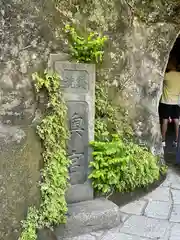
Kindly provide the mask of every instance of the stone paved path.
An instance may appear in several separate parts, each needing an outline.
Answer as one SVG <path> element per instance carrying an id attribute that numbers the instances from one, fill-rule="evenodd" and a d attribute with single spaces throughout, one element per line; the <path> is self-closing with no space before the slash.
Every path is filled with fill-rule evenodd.
<path id="1" fill-rule="evenodd" d="M 151 193 L 140 199 L 139 200 L 126 205 L 120 208 L 122 215 L 122 222 L 117 228 L 89 234 L 73 238 L 70 240 L 146 240 L 150 239 L 169 240 L 180 240 L 180 174 L 175 173 L 173 170 L 169 170 L 167 177 L 163 184 L 156 189 Z"/>

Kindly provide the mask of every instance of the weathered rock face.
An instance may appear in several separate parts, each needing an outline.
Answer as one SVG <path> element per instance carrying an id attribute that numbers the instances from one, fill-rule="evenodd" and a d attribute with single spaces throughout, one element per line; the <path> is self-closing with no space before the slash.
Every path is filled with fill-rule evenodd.
<path id="1" fill-rule="evenodd" d="M 68 23 L 74 23 L 80 28 L 85 27 L 99 31 L 109 36 L 109 42 L 106 49 L 104 65 L 98 72 L 98 79 L 107 79 L 116 89 L 114 98 L 120 103 L 125 105 L 134 124 L 135 131 L 140 140 L 148 144 L 156 154 L 161 149 L 160 142 L 160 134 L 158 114 L 158 105 L 161 92 L 164 71 L 168 56 L 179 30 L 177 21 L 178 17 L 178 6 L 173 5 L 169 9 L 153 8 L 154 14 L 148 15 L 148 9 L 137 1 L 133 1 L 128 4 L 124 1 L 106 0 L 102 1 L 98 0 L 94 1 L 71 1 L 63 0 L 58 3 L 56 9 L 53 0 L 46 1 L 44 0 L 38 1 L 0 0 L 0 30 L 1 34 L 0 49 L 0 167 L 0 239 L 7 240 L 14 240 L 18 238 L 20 220 L 24 218 L 27 208 L 31 204 L 38 204 L 38 192 L 37 183 L 39 179 L 39 171 L 41 163 L 41 146 L 38 138 L 35 133 L 35 124 L 40 114 L 35 99 L 31 76 L 32 72 L 42 69 L 47 62 L 49 53 L 68 50 L 63 37 L 62 26 Z M 160 5 L 164 7 L 162 0 Z M 141 19 L 147 20 L 142 23 Z"/>
<path id="2" fill-rule="evenodd" d="M 1 207 L 0 212 L 0 239 L 9 240 L 13 240 L 17 239 L 20 225 L 20 221 L 24 219 L 28 206 L 38 204 L 39 200 L 39 193 L 37 185 L 39 180 L 39 172 L 41 161 L 41 144 L 36 134 L 34 125 L 39 114 L 36 104 L 34 92 L 31 81 L 31 74 L 35 69 L 40 68 L 42 63 L 47 60 L 49 51 L 48 44 L 51 44 L 42 37 L 44 29 L 40 34 L 41 26 L 39 26 L 38 20 L 35 16 L 30 7 L 25 5 L 21 9 L 20 1 L 1 1 L 0 6 L 1 11 L 0 20 L 1 18 L 0 27 L 1 36 L 0 47 L 0 137 L 0 203 Z"/>
<path id="3" fill-rule="evenodd" d="M 133 25 L 132 34 L 128 42 L 129 48 L 127 57 L 129 64 L 128 74 L 132 74 L 127 77 L 128 81 L 123 93 L 130 107 L 129 111 L 130 117 L 133 119 L 135 132 L 141 142 L 145 142 L 149 146 L 154 153 L 159 154 L 161 150 L 161 143 L 160 138 L 161 138 L 159 122 L 158 107 L 162 89 L 162 85 L 164 76 L 164 72 L 170 51 L 172 47 L 178 31 L 175 26 L 167 23 L 156 23 L 155 25 L 149 26 L 141 24 L 134 18 Z"/>
<path id="4" fill-rule="evenodd" d="M 118 8 L 116 1 L 110 1 L 102 6 L 98 5 L 98 0 L 96 2 L 94 10 L 88 20 L 91 21 L 91 27 L 97 18 L 99 20 L 98 24 L 110 37 L 111 42 L 106 55 L 105 63 L 105 67 L 108 71 L 101 70 L 100 77 L 104 76 L 106 78 L 120 91 L 116 90 L 117 102 L 124 105 L 127 108 L 129 115 L 133 122 L 135 132 L 141 142 L 147 144 L 155 154 L 160 154 L 161 150 L 161 138 L 158 111 L 158 107 L 161 93 L 165 67 L 167 62 L 170 51 L 179 31 L 178 24 L 172 23 L 170 20 L 174 19 L 172 8 L 166 12 L 164 7 L 162 10 L 158 8 L 154 9 L 154 16 L 150 14 L 148 16 L 148 6 L 135 4 L 133 9 L 132 4 L 128 5 L 123 0 Z M 140 16 L 139 17 L 140 12 L 146 21 L 142 22 Z M 107 17 L 107 21 L 105 21 L 104 17 Z M 111 11 L 112 7 L 115 11 Z M 98 16 L 100 12 L 102 16 Z M 164 22 L 160 22 L 162 18 Z M 114 99 L 114 91 L 112 97 Z M 100 7 L 101 11 L 98 10 Z"/>

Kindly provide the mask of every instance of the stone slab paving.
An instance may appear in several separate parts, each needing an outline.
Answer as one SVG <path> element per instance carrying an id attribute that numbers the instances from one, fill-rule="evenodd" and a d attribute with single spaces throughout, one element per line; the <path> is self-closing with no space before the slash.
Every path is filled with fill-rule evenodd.
<path id="1" fill-rule="evenodd" d="M 110 230 L 105 229 L 99 232 L 89 234 L 80 236 L 75 238 L 71 238 L 71 240 L 151 240 L 149 239 L 158 240 L 180 240 L 180 173 L 179 175 L 170 169 L 167 176 L 166 180 L 156 189 L 152 192 L 143 197 L 137 201 L 132 202 L 124 206 L 119 209 L 121 213 L 121 221 L 118 227 Z M 70 240 L 69 238 L 64 240 Z"/>
<path id="2" fill-rule="evenodd" d="M 169 238 L 168 240 L 179 240 L 180 238 L 180 224 L 176 224 L 172 226 Z"/>
<path id="3" fill-rule="evenodd" d="M 171 189 L 172 195 L 173 200 L 174 204 L 180 204 L 180 190 Z"/>
<path id="4" fill-rule="evenodd" d="M 142 212 L 143 214 L 145 208 L 147 205 L 147 201 L 143 200 L 138 200 L 140 201 L 137 201 L 130 203 L 126 205 L 121 208 L 120 207 L 120 211 L 127 214 L 142 215 Z"/>
<path id="5" fill-rule="evenodd" d="M 162 201 L 166 202 L 170 200 L 170 194 L 169 187 L 160 187 L 156 189 L 151 193 L 150 193 L 146 196 L 144 198 L 145 200 L 149 201 L 153 200 L 156 201 L 160 201 L 164 202 Z"/>
<path id="6" fill-rule="evenodd" d="M 135 216 L 133 215 L 125 222 L 123 227 L 121 228 L 121 232 L 126 233 L 130 233 L 136 236 L 139 236 L 154 239 L 158 239 L 161 237 L 165 236 L 167 230 L 169 225 L 169 222 L 165 220 L 161 220 L 153 218 L 149 218 L 144 216 Z"/>
<path id="7" fill-rule="evenodd" d="M 173 222 L 180 223 L 180 205 L 174 205 L 172 209 L 171 217 L 170 218 L 170 222 Z"/>
<path id="8" fill-rule="evenodd" d="M 170 201 L 166 202 L 158 201 L 149 201 L 149 202 L 145 210 L 145 211 L 144 215 L 148 217 L 159 219 L 168 219 L 169 217 L 170 210 L 172 206 Z"/>

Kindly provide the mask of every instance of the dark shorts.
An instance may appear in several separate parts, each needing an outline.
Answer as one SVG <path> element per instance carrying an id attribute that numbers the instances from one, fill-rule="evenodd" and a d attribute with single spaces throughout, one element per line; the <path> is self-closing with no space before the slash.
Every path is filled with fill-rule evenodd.
<path id="1" fill-rule="evenodd" d="M 177 105 L 172 105 L 161 103 L 159 105 L 159 114 L 161 119 L 168 119 L 170 117 L 172 119 L 179 119 L 180 113 L 180 107 Z"/>

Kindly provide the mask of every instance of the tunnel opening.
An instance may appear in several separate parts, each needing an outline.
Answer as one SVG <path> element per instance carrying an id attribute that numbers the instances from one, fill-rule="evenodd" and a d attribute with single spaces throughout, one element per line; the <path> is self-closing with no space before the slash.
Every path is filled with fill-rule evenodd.
<path id="1" fill-rule="evenodd" d="M 170 118 L 169 120 L 168 118 L 168 124 L 165 141 L 166 143 L 166 145 L 164 149 L 165 157 L 166 162 L 171 161 L 169 162 L 175 161 L 176 149 L 175 145 L 174 147 L 173 144 L 173 143 L 176 139 L 176 130 L 174 121 Z M 161 95 L 160 103 L 163 102 L 162 99 L 164 92 L 163 92 L 165 88 L 164 86 L 168 83 L 165 83 L 166 79 L 165 81 L 167 75 L 166 74 L 171 71 L 168 66 L 169 66 L 170 61 L 173 59 L 175 59 L 176 64 L 176 71 L 180 73 L 180 35 L 179 35 L 176 40 L 172 49 L 170 53 L 168 62 L 165 73 L 163 84 L 162 97 Z M 161 104 L 159 104 L 159 117 L 161 130 L 162 132 L 163 118 L 163 113 L 161 109 Z M 178 108 L 178 112 L 180 113 L 180 108 Z M 163 111 L 166 111 L 165 107 Z M 180 77 L 179 79 L 180 82 Z M 178 75 L 180 76 L 180 74 Z"/>

